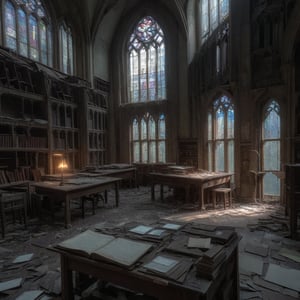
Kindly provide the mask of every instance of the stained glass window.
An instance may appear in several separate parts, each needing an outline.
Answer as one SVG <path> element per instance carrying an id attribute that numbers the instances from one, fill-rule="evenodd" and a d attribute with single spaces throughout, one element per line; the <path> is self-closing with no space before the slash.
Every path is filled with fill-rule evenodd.
<path id="1" fill-rule="evenodd" d="M 264 197 L 273 196 L 280 196 L 280 181 L 272 172 L 280 170 L 280 155 L 281 157 L 280 146 L 280 109 L 279 105 L 275 100 L 271 100 L 266 106 L 263 113 L 264 117 L 262 126 L 263 134 L 262 132 L 263 141 L 262 139 L 263 149 L 263 162 L 262 160 L 263 167 L 263 171 L 266 172 L 263 179 L 263 185 Z"/>
<path id="2" fill-rule="evenodd" d="M 208 0 L 202 0 L 201 3 L 201 20 L 202 36 L 206 36 L 209 32 L 209 22 L 208 11 L 209 13 L 208 6 Z"/>
<path id="3" fill-rule="evenodd" d="M 165 66 L 165 58 L 164 35 L 162 30 L 155 20 L 150 16 L 146 16 L 139 21 L 130 37 L 128 46 L 129 68 L 129 102 L 133 103 L 138 102 L 144 102 L 165 99 L 166 95 Z"/>
<path id="4" fill-rule="evenodd" d="M 16 34 L 16 16 L 15 9 L 11 2 L 10 1 L 6 1 L 5 8 L 5 40 L 6 46 L 14 50 L 18 49 L 17 48 L 17 44 L 16 39 L 17 41 Z"/>
<path id="5" fill-rule="evenodd" d="M 208 125 L 208 169 L 211 171 L 221 171 L 234 172 L 234 107 L 232 102 L 230 98 L 224 95 L 215 100 L 212 104 L 211 108 L 208 113 L 208 119 L 207 117 Z"/>
<path id="6" fill-rule="evenodd" d="M 166 145 L 165 141 L 166 137 L 165 128 L 165 117 L 163 113 L 157 118 L 156 118 L 148 113 L 146 113 L 139 121 L 138 118 L 134 118 L 131 125 L 131 130 L 132 158 L 133 162 L 153 163 L 158 162 L 166 162 L 166 155 L 165 153 L 166 149 Z"/>
<path id="7" fill-rule="evenodd" d="M 220 18 L 221 20 L 227 17 L 229 13 L 229 0 L 220 0 L 219 2 Z"/>
<path id="8" fill-rule="evenodd" d="M 64 22 L 60 27 L 60 33 L 61 53 L 61 69 L 64 73 L 73 74 L 74 61 L 73 60 L 73 41 L 71 29 L 69 26 L 68 28 Z"/>
<path id="9" fill-rule="evenodd" d="M 203 42 L 228 16 L 229 14 L 229 0 L 201 0 L 200 5 L 201 31 L 201 35 Z"/>
<path id="10" fill-rule="evenodd" d="M 4 35 L 5 45 L 23 56 L 28 56 L 32 59 L 52 66 L 53 59 L 52 38 L 52 33 L 50 29 L 50 24 L 51 22 L 41 1 L 39 0 L 9 0 L 5 1 L 4 14 L 5 30 Z"/>
<path id="11" fill-rule="evenodd" d="M 142 162 L 147 163 L 166 162 L 166 122 L 164 113 L 152 115 L 148 112 L 149 102 L 166 99 L 165 53 L 164 34 L 162 30 L 156 21 L 152 16 L 145 16 L 137 22 L 129 38 L 128 45 L 128 103 L 140 103 L 141 113 L 139 117 L 134 118 L 130 125 L 131 135 L 131 156 L 133 162 Z M 145 109 L 143 113 L 143 105 Z"/>
<path id="12" fill-rule="evenodd" d="M 210 29 L 213 30 L 217 27 L 218 23 L 218 0 L 210 0 Z"/>
<path id="13" fill-rule="evenodd" d="M 31 58 L 35 60 L 39 60 L 38 43 L 38 36 L 37 25 L 37 21 L 35 17 L 31 15 L 29 18 L 29 36 L 30 54 L 30 58 Z"/>
<path id="14" fill-rule="evenodd" d="M 45 64 L 47 64 L 48 59 L 47 54 L 47 33 L 46 26 L 44 22 L 40 22 L 40 39 L 41 57 L 41 62 Z"/>
<path id="15" fill-rule="evenodd" d="M 18 35 L 19 49 L 19 53 L 24 56 L 28 56 L 28 48 L 27 29 L 27 21 L 25 12 L 20 8 L 18 10 Z"/>
<path id="16" fill-rule="evenodd" d="M 47 34 L 48 50 L 48 65 L 52 67 L 53 65 L 53 53 L 52 36 L 52 31 L 49 25 L 48 26 Z"/>

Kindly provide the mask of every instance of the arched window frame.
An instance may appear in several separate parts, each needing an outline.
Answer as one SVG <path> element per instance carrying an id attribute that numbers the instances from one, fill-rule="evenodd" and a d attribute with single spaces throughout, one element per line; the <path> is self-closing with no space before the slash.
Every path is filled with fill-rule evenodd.
<path id="1" fill-rule="evenodd" d="M 213 171 L 217 171 L 234 172 L 234 159 L 235 137 L 235 112 L 234 105 L 231 99 L 227 95 L 222 95 L 214 100 L 211 105 L 208 112 L 207 122 L 208 126 L 208 143 L 207 147 L 208 159 L 208 170 Z M 220 117 L 223 113 L 224 118 L 218 118 L 218 114 Z"/>
<path id="2" fill-rule="evenodd" d="M 2 31 L 3 45 L 15 51 L 19 54 L 53 67 L 53 40 L 51 25 L 51 20 L 41 0 L 3 0 L 2 16 L 4 27 Z M 7 26 L 6 19 L 6 10 L 7 2 L 11 4 L 13 8 L 14 14 L 12 22 L 15 22 L 15 48 L 8 44 L 8 38 L 6 30 Z M 44 41 L 44 53 L 42 53 L 42 49 L 40 31 L 41 24 L 44 24 L 45 28 L 46 38 Z M 24 12 L 26 22 L 24 25 L 27 27 L 23 30 L 21 30 L 20 26 L 21 25 L 19 12 Z M 30 19 L 32 20 L 33 17 L 36 21 L 36 32 L 30 32 Z M 26 36 L 22 36 L 20 35 L 26 31 Z M 35 39 L 30 42 L 30 37 L 34 37 Z M 35 43 L 34 48 L 30 47 Z"/>
<path id="3" fill-rule="evenodd" d="M 162 100 L 166 100 L 166 83 L 165 60 L 165 49 L 164 34 L 160 26 L 152 16 L 145 16 L 139 20 L 139 21 L 134 28 L 128 43 L 128 92 L 128 103 L 144 102 Z"/>
<path id="4" fill-rule="evenodd" d="M 263 108 L 262 117 L 262 124 L 261 128 L 262 132 L 261 137 L 261 153 L 260 162 L 261 168 L 259 165 L 257 169 L 265 174 L 263 178 L 263 197 L 268 197 L 273 196 L 277 197 L 280 196 L 280 180 L 274 173 L 281 170 L 281 110 L 279 102 L 275 99 L 272 98 L 267 102 Z"/>
<path id="5" fill-rule="evenodd" d="M 66 22 L 62 22 L 59 27 L 60 37 L 60 68 L 62 72 L 73 75 L 74 73 L 74 41 L 71 27 L 66 24 Z"/>
<path id="6" fill-rule="evenodd" d="M 131 148 L 131 152 L 132 156 L 131 161 L 137 163 L 149 163 L 166 162 L 166 139 L 165 124 L 166 118 L 164 114 L 160 114 L 155 116 L 150 114 L 148 112 L 141 117 L 136 116 L 132 119 L 130 128 Z"/>

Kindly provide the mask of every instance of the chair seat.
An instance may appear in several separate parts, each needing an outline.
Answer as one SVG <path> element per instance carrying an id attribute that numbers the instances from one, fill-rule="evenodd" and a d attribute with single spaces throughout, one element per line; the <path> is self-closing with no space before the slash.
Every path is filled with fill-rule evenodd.
<path id="1" fill-rule="evenodd" d="M 12 214 L 13 220 L 14 224 L 15 223 L 17 214 L 20 218 L 21 223 L 24 219 L 25 229 L 27 225 L 27 208 L 26 193 L 18 192 L 9 193 L 11 192 L 5 192 L 1 194 L 0 199 L 0 213 L 1 221 L 2 237 L 5 238 L 5 230 L 6 225 L 8 222 L 7 216 Z"/>
<path id="2" fill-rule="evenodd" d="M 216 208 L 216 204 L 217 200 L 221 200 L 223 203 L 224 209 L 226 209 L 227 204 L 230 208 L 232 205 L 232 189 L 230 188 L 224 187 L 220 187 L 218 188 L 212 189 L 212 191 L 213 207 Z"/>

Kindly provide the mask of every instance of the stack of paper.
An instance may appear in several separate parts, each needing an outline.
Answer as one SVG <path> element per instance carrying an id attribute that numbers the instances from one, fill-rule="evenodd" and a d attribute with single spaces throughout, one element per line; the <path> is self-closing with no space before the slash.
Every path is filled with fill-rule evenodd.
<path id="1" fill-rule="evenodd" d="M 143 265 L 140 271 L 156 275 L 164 278 L 173 280 L 179 282 L 184 282 L 185 278 L 193 264 L 193 260 L 191 258 L 181 257 L 172 256 L 168 254 L 161 253 L 156 256 L 148 262 Z"/>
<path id="2" fill-rule="evenodd" d="M 221 266 L 226 259 L 226 251 L 223 246 L 219 245 L 216 245 L 209 250 L 205 252 L 197 265 L 197 275 L 204 278 L 211 280 L 215 278 L 218 274 Z"/>

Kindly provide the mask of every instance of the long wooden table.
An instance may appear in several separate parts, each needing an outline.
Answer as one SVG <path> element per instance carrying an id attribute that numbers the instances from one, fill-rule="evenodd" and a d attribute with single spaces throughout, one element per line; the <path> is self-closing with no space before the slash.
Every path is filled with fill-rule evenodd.
<path id="1" fill-rule="evenodd" d="M 200 209 L 205 209 L 204 200 L 204 190 L 210 188 L 216 187 L 225 184 L 230 185 L 231 176 L 233 175 L 232 173 L 218 172 L 196 172 L 185 174 L 161 173 L 153 173 L 155 172 L 149 174 L 149 177 L 151 185 L 151 198 L 154 202 L 155 198 L 155 185 L 158 184 L 160 185 L 160 196 L 163 201 L 163 186 L 165 185 L 185 188 L 186 192 L 186 198 L 188 198 L 190 194 L 191 187 L 195 187 L 199 192 L 199 196 L 198 200 Z"/>
<path id="2" fill-rule="evenodd" d="M 96 260 L 89 256 L 85 256 L 68 249 L 62 249 L 57 247 L 51 248 L 60 254 L 61 262 L 62 296 L 63 300 L 74 300 L 73 271 L 88 275 L 123 287 L 130 290 L 154 297 L 159 300 L 215 300 L 222 299 L 239 300 L 239 294 L 238 257 L 238 239 L 234 238 L 223 250 L 226 254 L 226 258 L 224 262 L 213 280 L 206 279 L 200 276 L 196 275 L 196 265 L 199 257 L 194 257 L 194 263 L 188 271 L 186 278 L 183 282 L 178 282 L 171 279 L 150 273 L 141 272 L 141 264 L 154 255 L 162 253 L 167 254 L 164 247 L 168 245 L 168 241 L 158 244 L 154 249 L 139 260 L 136 265 L 131 268 L 127 268 L 104 260 Z M 190 256 L 183 255 L 176 253 L 178 259 L 183 256 L 191 258 Z M 188 236 L 187 233 L 182 232 L 180 236 Z"/>
<path id="3" fill-rule="evenodd" d="M 65 227 L 67 228 L 71 226 L 71 216 L 70 201 L 73 199 L 104 191 L 110 188 L 115 188 L 115 198 L 116 206 L 120 205 L 119 204 L 119 184 L 122 179 L 114 177 L 108 177 L 90 178 L 85 177 L 81 178 L 76 178 L 65 180 L 64 185 L 60 185 L 59 181 L 34 182 L 30 185 L 34 186 L 37 193 L 49 195 L 52 200 L 58 199 L 65 203 L 64 209 L 65 223 Z"/>
<path id="4" fill-rule="evenodd" d="M 136 168 L 134 167 L 129 167 L 127 168 L 107 168 L 92 170 L 90 171 L 80 172 L 76 175 L 90 177 L 96 177 L 105 176 L 122 178 L 124 180 L 129 180 L 131 186 L 136 187 L 137 185 L 137 181 Z"/>

